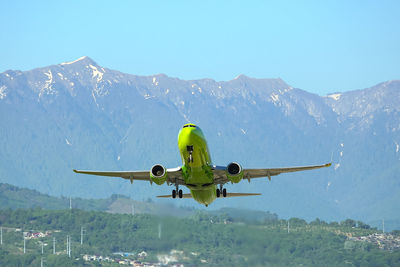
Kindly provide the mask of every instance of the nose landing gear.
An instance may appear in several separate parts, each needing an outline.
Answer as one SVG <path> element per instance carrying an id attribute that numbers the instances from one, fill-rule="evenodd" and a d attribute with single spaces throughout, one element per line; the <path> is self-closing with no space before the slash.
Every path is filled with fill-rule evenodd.
<path id="1" fill-rule="evenodd" d="M 189 153 L 188 162 L 192 162 L 193 164 L 193 154 L 192 156 L 193 150 L 193 145 L 188 146 L 190 145 L 188 145 L 187 148 L 187 152 Z"/>

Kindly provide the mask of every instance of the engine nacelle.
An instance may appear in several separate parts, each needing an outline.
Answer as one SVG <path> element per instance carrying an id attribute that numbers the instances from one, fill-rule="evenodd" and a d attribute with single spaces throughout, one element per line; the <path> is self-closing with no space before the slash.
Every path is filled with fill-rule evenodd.
<path id="1" fill-rule="evenodd" d="M 233 183 L 237 183 L 241 181 L 243 177 L 243 171 L 241 165 L 235 162 L 229 163 L 226 169 L 226 175 L 230 182 L 231 181 Z"/>
<path id="2" fill-rule="evenodd" d="M 150 177 L 151 181 L 157 184 L 157 185 L 161 185 L 166 182 L 167 176 L 167 172 L 163 165 L 157 164 L 153 166 L 150 171 Z"/>

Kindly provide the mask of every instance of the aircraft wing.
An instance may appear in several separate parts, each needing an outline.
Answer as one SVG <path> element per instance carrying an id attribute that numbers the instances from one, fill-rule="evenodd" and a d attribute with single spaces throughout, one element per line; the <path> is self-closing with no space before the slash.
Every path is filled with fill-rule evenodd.
<path id="1" fill-rule="evenodd" d="M 74 170 L 76 169 L 72 170 L 76 173 L 93 175 L 113 177 L 118 177 L 132 181 L 130 182 L 132 183 L 134 179 L 135 180 L 151 181 L 150 176 L 150 171 L 101 171 L 79 170 Z M 176 168 L 167 169 L 167 178 L 168 176 L 167 182 L 171 183 L 184 184 L 184 180 L 182 175 L 182 171 L 180 167 Z"/>
<path id="2" fill-rule="evenodd" d="M 243 169 L 243 179 L 247 179 L 249 180 L 255 178 L 266 177 L 270 180 L 272 176 L 278 175 L 282 173 L 285 173 L 301 171 L 317 169 L 331 166 L 331 162 L 326 164 L 320 165 L 305 166 L 293 167 L 276 168 L 256 169 Z M 214 166 L 213 170 L 215 183 L 218 184 L 224 184 L 230 181 L 229 180 L 226 175 L 226 167 Z"/>

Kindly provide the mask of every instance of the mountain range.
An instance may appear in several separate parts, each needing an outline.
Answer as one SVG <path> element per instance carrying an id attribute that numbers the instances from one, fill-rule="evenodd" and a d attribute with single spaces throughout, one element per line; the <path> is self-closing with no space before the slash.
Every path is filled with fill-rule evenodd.
<path id="1" fill-rule="evenodd" d="M 183 80 L 164 75 L 138 76 L 104 68 L 87 56 L 73 61 L 26 71 L 9 70 L 0 74 L 0 182 L 31 188 L 50 195 L 92 198 L 105 198 L 115 193 L 127 195 L 136 200 L 143 200 L 157 195 L 170 193 L 173 187 L 152 185 L 139 181 L 132 184 L 122 179 L 79 175 L 73 173 L 71 169 L 122 170 L 146 170 L 158 162 L 169 168 L 181 165 L 177 144 L 177 134 L 184 123 L 193 122 L 201 127 L 207 139 L 214 165 L 224 165 L 235 160 L 245 168 L 290 166 L 332 163 L 332 168 L 292 174 L 283 174 L 269 179 L 261 179 L 250 183 L 243 181 L 236 186 L 227 186 L 229 192 L 260 192 L 263 196 L 234 199 L 219 199 L 208 208 L 236 207 L 257 209 L 276 213 L 281 217 L 299 217 L 309 219 L 340 220 L 348 217 L 361 220 L 374 225 L 384 219 L 400 230 L 400 213 L 398 209 L 400 198 L 400 80 L 387 81 L 365 89 L 320 96 L 289 85 L 281 79 L 256 79 L 241 75 L 230 81 L 216 81 L 211 79 Z M 162 200 L 181 202 L 177 204 L 199 206 L 192 200 Z"/>

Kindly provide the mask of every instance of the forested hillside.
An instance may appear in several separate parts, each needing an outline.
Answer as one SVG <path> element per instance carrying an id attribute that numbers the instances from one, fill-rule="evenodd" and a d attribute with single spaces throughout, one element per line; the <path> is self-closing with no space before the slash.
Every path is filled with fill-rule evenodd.
<path id="1" fill-rule="evenodd" d="M 115 252 L 123 252 L 133 259 L 156 263 L 160 261 L 162 255 L 179 254 L 174 261 L 188 265 L 239 266 L 291 266 L 295 265 L 316 266 L 397 266 L 400 262 L 400 249 L 384 250 L 371 243 L 359 241 L 350 241 L 349 237 L 367 236 L 377 231 L 362 223 L 349 220 L 340 223 L 327 223 L 320 220 L 316 220 L 308 224 L 304 220 L 293 218 L 289 220 L 267 220 L 256 223 L 239 223 L 225 214 L 213 215 L 198 213 L 189 218 L 162 217 L 149 215 L 124 215 L 74 210 L 53 211 L 37 209 L 29 210 L 0 210 L 0 224 L 3 230 L 3 244 L 1 250 L 0 264 L 3 266 L 38 265 L 42 257 L 46 260 L 47 265 L 68 266 L 74 265 L 81 266 L 88 265 L 83 259 L 84 254 L 115 257 Z M 25 236 L 32 236 L 28 233 L 41 232 L 47 236 L 25 239 L 27 252 L 23 253 L 23 231 Z M 71 239 L 71 258 L 66 255 L 66 239 L 69 235 Z M 41 241 L 45 243 L 43 255 L 41 253 Z M 53 254 L 53 239 L 56 243 L 55 248 L 56 254 Z M 112 263 L 98 263 L 109 267 Z M 82 246 L 80 240 L 83 228 Z"/>

